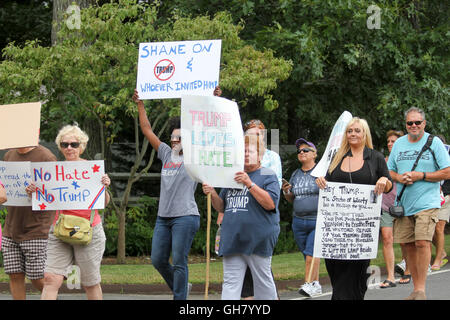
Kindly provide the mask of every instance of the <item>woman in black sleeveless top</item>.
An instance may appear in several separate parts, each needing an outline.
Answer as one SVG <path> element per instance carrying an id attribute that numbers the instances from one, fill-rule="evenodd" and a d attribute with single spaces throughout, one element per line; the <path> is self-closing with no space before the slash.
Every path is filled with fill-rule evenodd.
<path id="1" fill-rule="evenodd" d="M 355 117 L 348 123 L 340 148 L 333 159 L 325 177 L 320 177 L 315 180 L 320 189 L 325 188 L 327 181 L 333 182 L 375 185 L 375 193 L 378 194 L 389 192 L 392 188 L 392 184 L 388 169 L 383 156 L 380 152 L 373 150 L 372 140 L 369 127 L 365 120 Z M 347 260 L 325 259 L 326 266 L 331 282 L 333 290 L 332 300 L 363 300 L 367 287 L 367 281 L 369 277 L 367 270 L 370 264 L 370 259 L 362 260 Z"/>

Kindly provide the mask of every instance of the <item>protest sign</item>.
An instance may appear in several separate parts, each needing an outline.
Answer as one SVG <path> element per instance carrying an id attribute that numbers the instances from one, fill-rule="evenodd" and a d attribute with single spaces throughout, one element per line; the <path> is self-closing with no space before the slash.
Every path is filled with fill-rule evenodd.
<path id="1" fill-rule="evenodd" d="M 333 128 L 330 136 L 325 150 L 321 159 L 314 169 L 311 173 L 312 176 L 317 177 L 321 177 L 325 176 L 332 159 L 335 154 L 340 147 L 346 126 L 352 118 L 352 114 L 345 110 L 338 119 L 335 124 Z"/>
<path id="2" fill-rule="evenodd" d="M 137 83 L 136 88 L 139 94 L 140 99 L 155 99 L 178 98 L 185 94 L 190 95 L 212 95 L 214 88 L 218 85 L 219 77 L 221 49 L 221 40 L 200 40 L 196 41 L 161 42 L 151 43 L 140 43 L 139 52 L 137 78 Z"/>
<path id="3" fill-rule="evenodd" d="M 0 138 L 0 149 L 20 148 L 24 147 L 37 146 L 39 142 L 40 119 L 41 103 L 39 102 L 35 102 L 31 103 L 0 105 Z"/>
<path id="4" fill-rule="evenodd" d="M 6 192 L 7 200 L 3 205 L 8 206 L 31 206 L 31 198 L 27 194 L 25 190 L 27 186 L 31 183 L 32 179 L 30 172 L 30 162 L 18 162 L 0 161 L 0 179 L 3 183 Z"/>
<path id="5" fill-rule="evenodd" d="M 315 236 L 314 249 L 314 257 L 343 260 L 373 259 L 377 257 L 379 226 L 380 222 L 381 204 L 382 196 L 377 196 L 374 192 L 374 185 L 351 184 L 327 182 L 326 188 L 320 190 L 319 195 L 318 211 Z"/>
<path id="6" fill-rule="evenodd" d="M 236 103 L 225 98 L 200 96 L 183 96 L 181 102 L 181 138 L 183 150 L 184 164 L 188 173 L 194 180 L 207 183 L 212 186 L 226 188 L 243 188 L 243 185 L 234 181 L 235 172 L 243 171 L 244 163 L 244 142 L 240 114 Z"/>
<path id="7" fill-rule="evenodd" d="M 104 160 L 97 161 L 69 161 L 47 162 L 31 162 L 31 174 L 37 189 L 32 198 L 32 204 L 33 210 L 63 210 L 104 209 L 106 189 L 100 180 L 104 174 Z"/>

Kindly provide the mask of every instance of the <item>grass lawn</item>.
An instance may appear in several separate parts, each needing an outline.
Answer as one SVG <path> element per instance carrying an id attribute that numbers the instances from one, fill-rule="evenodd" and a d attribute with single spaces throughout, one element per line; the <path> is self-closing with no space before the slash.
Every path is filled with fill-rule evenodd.
<path id="1" fill-rule="evenodd" d="M 149 262 L 145 263 L 141 259 L 129 264 L 124 265 L 104 264 L 101 266 L 102 280 L 102 284 L 149 284 L 164 283 L 164 281 L 157 271 Z M 276 280 L 304 280 L 305 265 L 302 253 L 287 253 L 273 256 L 272 263 L 272 269 Z M 189 264 L 189 281 L 193 283 L 205 283 L 206 263 L 197 262 Z M 222 267 L 221 258 L 210 262 L 210 283 L 222 283 Z M 385 265 L 382 253 L 382 246 L 380 242 L 377 258 L 372 260 L 371 264 L 380 266 L 381 267 Z M 401 250 L 399 245 L 395 243 L 394 247 L 396 262 L 401 261 Z M 0 282 L 9 282 L 8 276 L 4 273 L 3 268 L 0 268 Z M 320 277 L 328 275 L 324 263 L 321 259 L 320 268 Z M 445 247 L 448 251 L 450 247 L 450 235 L 446 235 L 445 242 Z M 433 256 L 435 251 L 433 246 Z"/>

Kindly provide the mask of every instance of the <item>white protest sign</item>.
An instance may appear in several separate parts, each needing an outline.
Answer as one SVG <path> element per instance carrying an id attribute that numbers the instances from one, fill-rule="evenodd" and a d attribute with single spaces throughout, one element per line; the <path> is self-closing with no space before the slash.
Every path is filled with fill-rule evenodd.
<path id="1" fill-rule="evenodd" d="M 18 104 L 0 105 L 0 138 L 0 149 L 20 148 L 25 147 L 37 146 L 39 142 L 40 119 L 41 103 L 39 102 L 34 102 L 32 103 L 24 103 Z"/>
<path id="2" fill-rule="evenodd" d="M 97 209 L 104 209 L 106 189 L 100 180 L 104 174 L 104 160 L 98 161 L 69 161 L 47 162 L 31 162 L 31 174 L 37 189 L 32 198 L 32 204 L 33 210 L 74 210 Z"/>
<path id="3" fill-rule="evenodd" d="M 194 180 L 207 183 L 212 186 L 226 188 L 243 188 L 243 185 L 234 181 L 235 173 L 244 169 L 244 142 L 240 114 L 236 103 L 221 97 L 209 96 L 183 96 L 181 102 L 181 138 L 183 150 L 184 164 L 188 173 Z"/>
<path id="4" fill-rule="evenodd" d="M 215 87 L 219 84 L 219 77 L 221 50 L 221 40 L 199 40 L 197 41 L 161 42 L 149 43 L 140 43 L 139 52 L 137 78 L 136 88 L 139 94 L 140 99 L 155 99 L 178 98 L 185 94 L 190 95 L 212 95 Z"/>
<path id="5" fill-rule="evenodd" d="M 325 150 L 321 159 L 314 169 L 311 173 L 312 176 L 317 177 L 321 177 L 325 176 L 332 159 L 335 154 L 340 147 L 346 126 L 352 118 L 352 114 L 348 111 L 344 111 L 338 119 L 335 124 L 332 131 Z"/>
<path id="6" fill-rule="evenodd" d="M 8 206 L 31 206 L 31 198 L 26 194 L 25 188 L 31 183 L 32 179 L 30 172 L 30 162 L 20 162 L 4 161 L 0 161 L 0 178 L 5 188 L 7 200 L 3 205 Z"/>
<path id="7" fill-rule="evenodd" d="M 349 260 L 372 259 L 377 257 L 379 226 L 380 222 L 381 206 L 382 196 L 377 196 L 374 192 L 374 185 L 351 184 L 327 182 L 327 187 L 319 192 L 318 212 L 316 226 L 314 248 L 314 257 L 343 260 Z"/>

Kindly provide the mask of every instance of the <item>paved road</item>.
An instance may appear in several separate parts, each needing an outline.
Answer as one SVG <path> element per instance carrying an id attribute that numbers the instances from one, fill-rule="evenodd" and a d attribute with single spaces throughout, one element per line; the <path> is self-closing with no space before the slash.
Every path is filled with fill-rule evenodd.
<path id="1" fill-rule="evenodd" d="M 450 300 L 450 266 L 446 265 L 442 270 L 430 273 L 427 279 L 427 296 L 429 300 Z M 375 285 L 370 285 L 364 300 L 401 300 L 409 295 L 413 289 L 412 283 L 405 285 L 398 284 L 398 278 L 396 288 L 381 289 Z M 104 293 L 104 300 L 172 300 L 172 295 L 154 295 L 132 294 L 112 294 Z M 280 292 L 280 300 L 331 300 L 331 285 L 323 285 L 323 291 L 322 295 L 312 298 L 306 298 L 298 294 L 297 291 L 286 291 Z M 59 300 L 86 300 L 85 294 L 59 294 Z M 204 300 L 204 295 L 191 294 L 188 300 Z M 212 294 L 208 296 L 208 300 L 220 300 L 220 294 Z M 29 294 L 26 299 L 33 300 L 39 300 L 40 296 L 36 294 Z M 10 294 L 0 294 L 0 300 L 12 300 Z"/>

